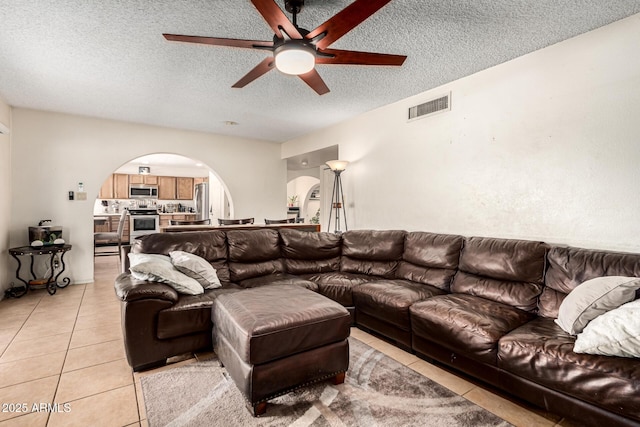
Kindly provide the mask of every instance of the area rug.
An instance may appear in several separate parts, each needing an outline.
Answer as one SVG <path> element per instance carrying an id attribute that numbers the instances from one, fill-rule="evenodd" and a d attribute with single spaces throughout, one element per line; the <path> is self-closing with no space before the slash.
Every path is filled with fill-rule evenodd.
<path id="1" fill-rule="evenodd" d="M 178 367 L 142 377 L 141 383 L 149 426 L 258 426 L 262 427 L 343 426 L 418 426 L 422 427 L 477 426 L 510 426 L 505 421 L 354 338 L 350 338 L 350 364 L 344 384 L 336 385 L 326 382 L 307 387 L 269 401 L 266 415 L 258 418 L 252 417 L 246 407 L 244 399 L 225 370 L 215 358 Z"/>

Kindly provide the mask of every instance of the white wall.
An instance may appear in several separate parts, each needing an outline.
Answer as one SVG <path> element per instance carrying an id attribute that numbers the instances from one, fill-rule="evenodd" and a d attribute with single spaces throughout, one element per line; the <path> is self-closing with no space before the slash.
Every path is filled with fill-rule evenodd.
<path id="1" fill-rule="evenodd" d="M 64 226 L 63 234 L 66 240 L 73 245 L 73 250 L 67 255 L 70 277 L 74 283 L 92 282 L 93 278 L 93 206 L 100 187 L 108 175 L 133 158 L 152 153 L 173 153 L 200 160 L 214 170 L 227 187 L 233 199 L 236 217 L 267 217 L 278 214 L 282 209 L 281 203 L 286 196 L 286 162 L 280 159 L 280 145 L 260 141 L 156 127 L 25 109 L 13 108 L 12 184 L 10 239 L 11 245 L 28 244 L 27 228 L 42 219 L 51 218 L 54 224 Z M 77 189 L 77 182 L 83 182 L 88 201 L 67 201 L 67 191 Z"/>
<path id="2" fill-rule="evenodd" d="M 10 228 L 11 182 L 11 138 L 10 134 L 0 134 L 0 299 L 4 297 L 4 292 L 9 286 L 12 276 L 9 271 L 12 267 L 9 261 L 9 257 L 6 252 L 10 246 L 9 232 Z M 2 124 L 3 128 L 11 130 L 11 109 L 4 101 L 0 99 L 0 124 Z"/>
<path id="3" fill-rule="evenodd" d="M 640 58 L 637 48 L 640 37 L 640 14 L 626 19 L 405 100 L 376 110 L 327 129 L 284 143 L 281 155 L 285 158 L 338 143 L 341 159 L 353 162 L 343 174 L 350 228 L 402 229 L 541 240 L 596 248 L 640 251 L 640 88 Z M 405 120 L 407 108 L 448 92 L 452 92 L 452 111 L 409 123 Z"/>

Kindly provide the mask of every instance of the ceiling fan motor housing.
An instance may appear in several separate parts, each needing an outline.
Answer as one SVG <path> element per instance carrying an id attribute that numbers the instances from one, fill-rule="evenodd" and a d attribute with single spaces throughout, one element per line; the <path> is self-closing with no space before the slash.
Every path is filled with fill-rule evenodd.
<path id="1" fill-rule="evenodd" d="M 304 5 L 304 0 L 285 0 L 285 8 L 289 13 L 296 14 L 300 13 Z"/>

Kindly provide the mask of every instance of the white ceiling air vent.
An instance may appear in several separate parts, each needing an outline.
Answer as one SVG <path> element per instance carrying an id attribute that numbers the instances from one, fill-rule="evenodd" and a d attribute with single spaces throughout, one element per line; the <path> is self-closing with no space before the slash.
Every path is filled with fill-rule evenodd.
<path id="1" fill-rule="evenodd" d="M 408 121 L 411 121 L 433 115 L 434 114 L 451 110 L 451 106 L 450 99 L 451 94 L 449 93 L 442 96 L 412 107 L 408 108 Z"/>

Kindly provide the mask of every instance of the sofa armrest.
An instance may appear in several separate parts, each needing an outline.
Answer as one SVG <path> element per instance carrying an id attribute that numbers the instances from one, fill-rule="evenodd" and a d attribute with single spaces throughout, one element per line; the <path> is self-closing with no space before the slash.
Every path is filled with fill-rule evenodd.
<path id="1" fill-rule="evenodd" d="M 132 246 L 130 245 L 122 245 L 120 249 L 121 264 L 120 269 L 121 267 L 121 273 L 125 273 L 129 272 L 130 262 L 129 264 L 129 259 L 128 255 L 131 251 Z"/>
<path id="2" fill-rule="evenodd" d="M 174 303 L 178 302 L 179 297 L 178 293 L 171 287 L 165 284 L 157 282 L 150 282 L 134 279 L 130 273 L 122 273 L 115 279 L 115 291 L 118 298 L 122 301 L 128 302 L 146 299 L 159 299 Z"/>

